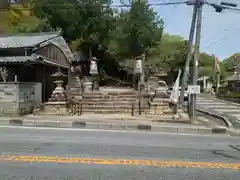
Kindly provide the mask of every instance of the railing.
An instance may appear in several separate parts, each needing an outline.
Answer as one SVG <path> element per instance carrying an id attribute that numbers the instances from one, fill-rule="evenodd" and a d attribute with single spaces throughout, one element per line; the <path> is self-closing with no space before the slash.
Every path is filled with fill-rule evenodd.
<path id="1" fill-rule="evenodd" d="M 83 100 L 77 100 L 73 99 L 69 102 L 71 111 L 70 114 L 72 115 L 77 114 L 78 116 L 82 115 L 83 107 Z"/>

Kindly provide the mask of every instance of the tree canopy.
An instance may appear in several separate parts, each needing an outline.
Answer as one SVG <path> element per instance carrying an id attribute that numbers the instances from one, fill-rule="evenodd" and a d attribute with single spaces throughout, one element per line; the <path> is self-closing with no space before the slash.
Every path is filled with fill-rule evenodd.
<path id="1" fill-rule="evenodd" d="M 116 9 L 109 6 L 109 0 L 42 0 L 23 0 L 18 4 L 10 5 L 2 3 L 1 5 L 7 7 L 6 11 L 1 11 L 0 16 L 4 18 L 0 25 L 0 33 L 37 32 L 54 31 L 52 30 L 61 29 L 64 37 L 67 41 L 73 51 L 80 51 L 88 56 L 101 56 L 98 58 L 111 61 L 111 65 L 107 66 L 106 73 L 110 70 L 113 65 L 136 57 L 144 53 L 146 57 L 145 65 L 151 68 L 153 72 L 160 68 L 164 69 L 165 72 L 169 74 L 171 81 L 175 77 L 179 68 L 183 68 L 187 54 L 187 47 L 188 41 L 180 36 L 172 35 L 164 33 L 164 20 L 148 5 L 146 0 L 133 1 L 132 6 L 128 8 Z M 199 71 L 199 76 L 212 76 L 212 71 L 215 59 L 215 56 L 203 52 L 200 54 Z M 238 53 L 220 63 L 222 71 L 220 75 L 225 76 L 225 69 L 231 69 L 235 61 L 236 57 L 240 57 Z"/>

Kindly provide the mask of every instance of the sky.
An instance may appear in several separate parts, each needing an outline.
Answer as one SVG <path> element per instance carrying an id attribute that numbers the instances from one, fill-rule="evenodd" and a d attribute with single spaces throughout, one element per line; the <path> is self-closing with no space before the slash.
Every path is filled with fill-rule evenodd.
<path id="1" fill-rule="evenodd" d="M 221 13 L 217 13 L 213 8 L 206 5 L 204 5 L 203 10 L 202 26 L 201 35 L 201 39 L 200 48 L 201 52 L 205 52 L 211 54 L 213 54 L 219 58 L 220 61 L 230 56 L 235 53 L 240 53 L 240 24 L 236 23 L 240 21 L 240 12 L 238 13 L 234 11 L 225 10 Z M 155 6 L 153 7 L 160 17 L 164 18 L 164 31 L 171 34 L 183 36 L 186 39 L 188 39 L 190 28 L 192 13 L 193 6 L 188 6 L 185 4 L 180 5 L 175 5 Z M 149 3 L 153 3 L 175 2 L 179 1 L 182 2 L 186 0 L 149 0 Z M 224 1 L 236 3 L 238 4 L 238 8 L 240 8 L 240 0 L 225 0 Z M 208 2 L 220 3 L 220 0 L 208 0 Z M 120 0 L 114 0 L 114 4 L 115 3 L 119 4 Z"/>

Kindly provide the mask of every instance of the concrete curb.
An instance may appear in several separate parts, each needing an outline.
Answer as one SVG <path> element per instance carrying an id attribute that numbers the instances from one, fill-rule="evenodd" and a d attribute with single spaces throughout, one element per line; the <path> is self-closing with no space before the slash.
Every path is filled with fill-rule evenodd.
<path id="1" fill-rule="evenodd" d="M 227 133 L 232 136 L 240 136 L 240 131 L 236 131 L 233 129 L 227 129 Z"/>
<path id="2" fill-rule="evenodd" d="M 112 130 L 128 130 L 141 131 L 162 132 L 178 133 L 199 134 L 220 134 L 218 133 L 224 134 L 228 132 L 226 128 L 222 127 L 213 127 L 215 128 L 201 127 L 181 126 L 173 125 L 161 124 L 163 125 L 143 124 L 131 123 L 127 124 L 111 123 L 86 122 L 80 121 L 57 121 L 43 120 L 26 120 L 19 118 L 20 119 L 15 118 L 17 119 L 0 120 L 0 125 L 6 125 L 32 127 L 42 127 L 61 128 L 65 128 L 86 129 L 91 129 Z"/>
<path id="3" fill-rule="evenodd" d="M 207 114 L 207 115 L 215 117 L 220 119 L 224 121 L 229 128 L 233 128 L 233 127 L 232 123 L 228 120 L 229 119 L 221 115 L 202 109 L 198 108 L 196 108 L 196 112 L 197 111 L 201 113 Z"/>

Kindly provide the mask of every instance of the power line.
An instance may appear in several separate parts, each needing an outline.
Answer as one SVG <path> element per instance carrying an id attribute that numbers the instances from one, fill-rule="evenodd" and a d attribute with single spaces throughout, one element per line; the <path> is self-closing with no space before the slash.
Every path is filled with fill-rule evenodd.
<path id="1" fill-rule="evenodd" d="M 232 32 L 230 33 L 232 34 L 229 34 L 229 30 L 227 31 L 227 35 L 224 36 L 219 39 L 220 38 L 211 38 L 209 39 L 213 39 L 213 43 L 212 41 L 211 43 L 206 45 L 206 46 L 203 47 L 206 48 L 218 43 L 219 42 L 220 42 L 227 39 L 236 31 L 240 30 L 240 27 L 239 27 Z M 237 8 L 227 7 L 220 5 L 220 6 L 221 7 L 219 8 L 223 8 L 222 10 L 224 9 L 231 10 L 231 11 L 236 13 L 240 13 L 240 9 Z M 215 8 L 216 9 L 216 4 L 210 3 L 205 3 L 208 5 Z M 219 7 L 218 7 L 219 5 L 217 5 L 217 7 L 218 9 Z M 223 30 L 225 31 L 228 29 Z"/>
<path id="2" fill-rule="evenodd" d="M 79 7 L 88 6 L 84 4 L 75 5 L 77 4 L 44 4 L 46 5 L 42 5 L 42 7 L 52 7 L 63 8 L 65 9 L 71 7 Z M 150 3 L 147 5 L 152 6 L 158 6 L 162 7 L 160 6 L 171 5 L 176 5 L 187 4 L 188 1 L 176 2 L 171 2 L 172 0 L 168 1 L 170 2 L 162 3 Z M 117 5 L 101 5 L 104 7 L 119 8 L 126 7 L 130 7 L 133 5 L 129 4 L 121 4 Z M 1 8 L 0 9 L 1 10 L 8 10 L 12 8 L 12 9 L 21 10 L 30 10 L 33 8 L 17 7 L 13 7 L 9 6 L 11 7 Z M 92 6 L 94 6 L 93 4 Z"/>
<path id="3" fill-rule="evenodd" d="M 174 0 L 170 0 L 166 3 L 170 3 Z M 165 6 L 166 5 L 162 5 L 158 8 Z"/>
<path id="4" fill-rule="evenodd" d="M 235 7 L 223 5 L 219 4 L 211 3 L 207 1 L 204 1 L 203 3 L 212 7 L 216 10 L 216 12 L 220 13 L 224 10 L 227 9 L 225 10 L 237 11 L 235 12 L 240 12 L 240 9 Z"/>
<path id="5" fill-rule="evenodd" d="M 205 0 L 202 0 L 202 3 L 210 6 L 214 8 L 219 13 L 226 9 L 235 12 L 239 12 L 240 14 L 240 9 L 235 7 L 229 7 L 225 5 L 221 5 L 209 2 Z M 168 2 L 162 3 L 150 3 L 147 5 L 152 6 L 158 6 L 162 7 L 168 5 L 180 5 L 182 4 L 193 5 L 195 4 L 195 0 L 179 1 L 171 2 L 174 0 L 169 0 Z M 42 5 L 42 7 L 54 7 L 66 9 L 70 7 L 79 7 L 88 6 L 85 4 L 48 4 L 44 4 L 46 5 Z M 125 8 L 123 7 L 129 8 L 133 5 L 131 4 L 106 4 L 105 5 L 101 5 L 104 7 L 117 8 Z M 19 7 L 13 7 L 9 6 L 11 7 L 0 8 L 0 11 L 9 10 L 9 8 L 10 8 L 18 10 L 30 10 L 33 8 Z M 94 6 L 94 5 L 95 4 L 91 5 Z"/>
<path id="6" fill-rule="evenodd" d="M 209 44 L 203 47 L 206 48 L 218 43 L 219 42 L 229 38 L 232 34 L 233 36 L 233 33 L 226 35 L 221 38 L 216 40 Z M 239 27 L 233 32 L 238 31 L 240 30 L 240 27 Z"/>

